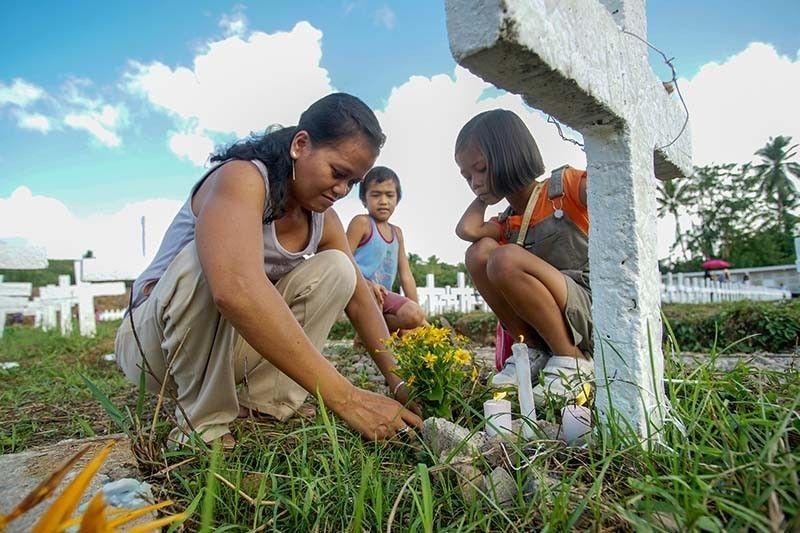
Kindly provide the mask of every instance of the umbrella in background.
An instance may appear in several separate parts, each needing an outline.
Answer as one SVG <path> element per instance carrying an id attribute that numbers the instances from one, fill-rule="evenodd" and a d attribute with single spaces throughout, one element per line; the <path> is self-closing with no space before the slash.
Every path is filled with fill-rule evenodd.
<path id="1" fill-rule="evenodd" d="M 711 270 L 722 269 L 727 268 L 731 266 L 728 262 L 721 259 L 710 259 L 701 264 L 701 267 L 706 270 Z"/>

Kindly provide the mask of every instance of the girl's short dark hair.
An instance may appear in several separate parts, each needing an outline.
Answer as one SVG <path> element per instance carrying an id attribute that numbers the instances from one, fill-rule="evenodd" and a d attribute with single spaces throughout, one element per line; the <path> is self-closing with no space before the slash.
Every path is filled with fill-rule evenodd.
<path id="1" fill-rule="evenodd" d="M 344 93 L 333 93 L 318 100 L 302 113 L 297 126 L 289 127 L 271 126 L 263 134 L 253 135 L 226 148 L 211 157 L 212 162 L 225 161 L 230 159 L 249 160 L 257 159 L 262 161 L 268 170 L 269 190 L 268 205 L 264 214 L 263 222 L 267 224 L 283 216 L 292 172 L 292 160 L 289 153 L 291 143 L 296 133 L 305 130 L 314 144 L 318 146 L 333 145 L 355 135 L 362 135 L 377 156 L 385 141 L 385 136 L 373 111 L 360 98 Z"/>
<path id="2" fill-rule="evenodd" d="M 398 203 L 403 195 L 398 175 L 391 169 L 384 166 L 375 166 L 366 175 L 364 179 L 359 186 L 359 197 L 362 203 L 366 204 L 366 198 L 370 185 L 374 183 L 377 184 L 391 179 L 395 184 Z"/>
<path id="3" fill-rule="evenodd" d="M 492 193 L 499 197 L 504 197 L 521 189 L 532 182 L 544 173 L 544 166 L 539 149 L 531 133 L 520 117 L 511 111 L 500 109 L 495 109 L 478 114 L 467 122 L 458 134 L 455 147 L 455 154 L 460 153 L 472 143 L 479 149 L 487 160 L 488 172 L 488 184 Z"/>

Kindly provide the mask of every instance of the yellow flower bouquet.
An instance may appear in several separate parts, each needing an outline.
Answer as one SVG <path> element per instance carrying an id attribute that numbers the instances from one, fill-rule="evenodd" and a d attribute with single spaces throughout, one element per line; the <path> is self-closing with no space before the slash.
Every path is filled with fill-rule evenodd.
<path id="1" fill-rule="evenodd" d="M 478 375 L 477 368 L 472 365 L 472 356 L 466 348 L 468 341 L 465 337 L 454 335 L 449 329 L 430 326 L 424 326 L 408 332 L 402 336 L 393 333 L 386 345 L 394 354 L 398 363 L 397 374 L 404 380 L 413 400 L 419 403 L 425 412 L 432 412 L 441 417 L 452 419 L 452 410 L 451 406 L 453 399 L 462 394 L 464 386 L 470 377 L 474 382 Z"/>

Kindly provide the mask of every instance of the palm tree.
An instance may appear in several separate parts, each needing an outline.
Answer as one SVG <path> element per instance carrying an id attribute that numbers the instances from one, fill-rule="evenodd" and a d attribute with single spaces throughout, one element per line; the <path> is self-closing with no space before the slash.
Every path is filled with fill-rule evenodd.
<path id="1" fill-rule="evenodd" d="M 791 136 L 778 136 L 770 139 L 767 145 L 754 153 L 761 157 L 762 162 L 754 167 L 758 176 L 761 180 L 760 191 L 767 201 L 775 204 L 778 218 L 778 227 L 782 228 L 785 233 L 791 232 L 794 221 L 790 211 L 798 205 L 796 185 L 792 179 L 800 179 L 800 163 L 793 161 L 799 144 L 791 145 Z"/>
<path id="2" fill-rule="evenodd" d="M 658 216 L 663 217 L 669 215 L 674 217 L 676 225 L 675 231 L 677 243 L 680 245 L 684 259 L 687 257 L 687 251 L 685 246 L 683 233 L 681 229 L 679 216 L 688 211 L 688 207 L 692 200 L 690 187 L 688 182 L 680 182 L 677 180 L 660 181 L 657 187 Z"/>

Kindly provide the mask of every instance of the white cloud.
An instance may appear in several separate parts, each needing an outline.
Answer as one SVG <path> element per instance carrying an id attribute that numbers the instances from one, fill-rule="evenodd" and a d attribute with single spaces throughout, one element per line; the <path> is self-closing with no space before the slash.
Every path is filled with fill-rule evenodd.
<path id="1" fill-rule="evenodd" d="M 244 13 L 245 6 L 240 5 L 236 5 L 232 13 L 223 15 L 218 25 L 224 30 L 226 36 L 236 35 L 240 36 L 244 34 L 247 28 L 247 18 Z"/>
<path id="2" fill-rule="evenodd" d="M 0 107 L 7 105 L 12 105 L 24 108 L 30 104 L 46 96 L 45 91 L 41 88 L 22 79 L 16 77 L 10 85 L 0 84 Z"/>
<path id="3" fill-rule="evenodd" d="M 153 199 L 128 204 L 116 212 L 108 214 L 95 214 L 85 217 L 78 217 L 57 199 L 34 194 L 26 187 L 20 186 L 7 199 L 0 196 L 0 239 L 13 238 L 46 248 L 49 259 L 78 259 L 87 250 L 92 250 L 98 260 L 111 260 L 125 270 L 132 264 L 143 268 L 153 256 L 167 227 L 181 205 L 181 201 L 166 199 Z M 143 258 L 141 243 L 141 216 L 146 218 L 147 255 Z"/>
<path id="4" fill-rule="evenodd" d="M 703 66 L 691 80 L 678 80 L 689 109 L 693 143 L 693 155 L 696 166 L 714 163 L 742 163 L 753 160 L 753 153 L 766 144 L 770 136 L 789 135 L 800 141 L 800 105 L 797 94 L 800 83 L 800 52 L 794 59 L 779 55 L 771 44 L 751 43 L 746 49 L 720 63 L 711 62 Z"/>
<path id="5" fill-rule="evenodd" d="M 17 114 L 17 123 L 20 128 L 38 131 L 42 133 L 48 133 L 52 128 L 51 120 L 46 116 L 40 113 L 29 113 L 21 112 Z"/>
<path id="6" fill-rule="evenodd" d="M 390 30 L 394 28 L 395 24 L 396 16 L 393 10 L 387 6 L 383 6 L 375 11 L 374 17 L 375 19 L 375 23 L 386 28 Z"/>
<path id="7" fill-rule="evenodd" d="M 122 141 L 116 130 L 126 121 L 127 110 L 123 105 L 114 106 L 109 104 L 103 104 L 78 112 L 68 113 L 64 118 L 64 125 L 74 129 L 81 129 L 87 131 L 102 144 L 109 147 L 119 147 Z"/>
<path id="8" fill-rule="evenodd" d="M 208 159 L 209 155 L 214 149 L 214 143 L 210 138 L 200 133 L 194 132 L 172 133 L 169 139 L 169 146 L 173 153 L 183 158 L 187 159 L 197 166 L 203 166 Z"/>
<path id="9" fill-rule="evenodd" d="M 561 140 L 554 126 L 546 123 L 546 118 L 523 104 L 520 97 L 508 94 L 485 98 L 481 97 L 490 86 L 461 67 L 456 67 L 454 76 L 438 75 L 431 78 L 414 76 L 401 86 L 393 89 L 385 109 L 376 113 L 387 136 L 387 142 L 377 163 L 394 169 L 399 175 L 403 188 L 403 197 L 392 220 L 403 229 L 407 244 L 407 251 L 417 253 L 424 258 L 433 255 L 452 263 L 462 261 L 467 244 L 455 237 L 454 229 L 463 211 L 474 197 L 454 162 L 454 143 L 458 132 L 465 122 L 479 112 L 499 107 L 515 111 L 528 125 L 536 140 L 549 170 L 567 163 L 579 168 L 585 168 L 585 156 L 580 149 Z M 364 211 L 355 192 L 336 206 L 345 226 L 353 215 Z M 505 206 L 495 206 L 488 209 L 487 216 L 498 213 Z M 577 133 L 567 130 L 568 134 L 581 138 Z"/>
<path id="10" fill-rule="evenodd" d="M 271 124 L 294 124 L 303 110 L 316 100 L 333 90 L 327 71 L 320 66 L 322 32 L 306 22 L 300 22 L 290 31 L 270 34 L 254 31 L 248 37 L 234 36 L 209 43 L 206 50 L 194 58 L 192 67 L 180 66 L 172 68 L 159 62 L 145 64 L 133 62 L 126 76 L 128 90 L 145 97 L 154 106 L 175 118 L 177 130 L 190 130 L 210 138 L 214 133 L 233 134 L 241 138 L 253 131 L 262 131 Z"/>

